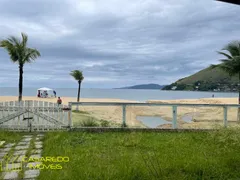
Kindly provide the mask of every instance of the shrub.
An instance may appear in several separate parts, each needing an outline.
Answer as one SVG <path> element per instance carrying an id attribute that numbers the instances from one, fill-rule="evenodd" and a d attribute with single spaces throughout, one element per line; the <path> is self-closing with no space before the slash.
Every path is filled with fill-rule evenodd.
<path id="1" fill-rule="evenodd" d="M 101 120 L 100 123 L 101 127 L 110 127 L 110 122 L 106 120 Z"/>
<path id="2" fill-rule="evenodd" d="M 89 118 L 91 119 L 83 120 L 80 122 L 80 126 L 85 127 L 98 127 L 99 125 L 93 118 Z"/>

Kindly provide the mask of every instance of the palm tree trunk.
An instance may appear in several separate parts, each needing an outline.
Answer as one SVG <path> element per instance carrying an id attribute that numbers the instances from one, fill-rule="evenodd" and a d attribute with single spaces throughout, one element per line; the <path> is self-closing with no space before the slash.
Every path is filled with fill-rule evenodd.
<path id="1" fill-rule="evenodd" d="M 80 100 L 80 93 L 81 85 L 81 81 L 77 82 L 79 83 L 78 92 L 77 102 L 81 101 Z M 79 109 L 79 105 L 77 105 L 76 109 L 78 112 Z"/>
<path id="2" fill-rule="evenodd" d="M 80 99 L 81 93 L 80 95 L 81 89 L 81 82 L 80 80 L 79 87 L 79 97 L 78 101 L 79 103 Z"/>
<path id="3" fill-rule="evenodd" d="M 19 95 L 18 100 L 19 102 L 22 101 L 22 97 L 23 85 L 23 65 L 19 65 Z"/>
<path id="4" fill-rule="evenodd" d="M 79 80 L 78 84 L 79 82 L 78 93 L 77 102 L 79 102 L 80 98 L 80 94 L 81 82 Z"/>
<path id="5" fill-rule="evenodd" d="M 240 105 L 240 72 L 239 74 L 239 79 L 238 90 L 239 94 L 238 99 L 238 104 Z M 238 109 L 237 122 L 240 122 L 240 107 Z"/>

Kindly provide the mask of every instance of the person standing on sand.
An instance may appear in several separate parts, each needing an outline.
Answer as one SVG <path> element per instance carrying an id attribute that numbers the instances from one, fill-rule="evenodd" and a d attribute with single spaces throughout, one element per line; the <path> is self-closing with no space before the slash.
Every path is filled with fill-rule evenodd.
<path id="1" fill-rule="evenodd" d="M 57 102 L 58 106 L 62 104 L 62 101 L 60 97 L 59 96 Z"/>
<path id="2" fill-rule="evenodd" d="M 214 98 L 214 94 L 212 94 L 212 98 Z"/>
<path id="3" fill-rule="evenodd" d="M 56 91 L 54 90 L 53 92 L 56 99 Z"/>
<path id="4" fill-rule="evenodd" d="M 39 89 L 37 97 L 38 96 L 40 99 L 40 91 Z"/>

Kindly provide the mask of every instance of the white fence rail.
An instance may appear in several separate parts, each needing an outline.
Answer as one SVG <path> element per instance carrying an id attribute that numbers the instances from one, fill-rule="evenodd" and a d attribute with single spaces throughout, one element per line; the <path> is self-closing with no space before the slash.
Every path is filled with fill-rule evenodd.
<path id="1" fill-rule="evenodd" d="M 122 127 L 126 127 L 128 125 L 128 121 L 127 112 L 132 110 L 130 108 L 143 107 L 147 109 L 150 107 L 160 108 L 161 107 L 168 107 L 172 110 L 170 111 L 172 119 L 171 125 L 171 129 L 178 129 L 179 127 L 179 114 L 183 107 L 184 108 L 189 108 L 198 109 L 202 115 L 208 112 L 200 111 L 199 109 L 202 108 L 217 108 L 219 112 L 214 113 L 220 115 L 220 116 L 219 120 L 213 121 L 214 122 L 221 121 L 221 124 L 225 127 L 229 126 L 229 123 L 233 123 L 239 124 L 239 118 L 240 114 L 235 113 L 240 106 L 240 105 L 236 104 L 189 104 L 159 103 L 123 103 L 103 102 L 70 102 L 68 107 L 78 106 L 82 107 L 87 106 L 92 106 L 90 107 L 99 106 L 106 107 L 104 113 L 106 114 L 107 111 L 109 106 L 117 106 L 122 107 L 121 118 L 122 116 Z M 228 120 L 230 112 L 234 115 L 234 119 Z M 236 109 L 233 112 L 232 109 Z M 213 116 L 212 119 L 214 118 Z"/>

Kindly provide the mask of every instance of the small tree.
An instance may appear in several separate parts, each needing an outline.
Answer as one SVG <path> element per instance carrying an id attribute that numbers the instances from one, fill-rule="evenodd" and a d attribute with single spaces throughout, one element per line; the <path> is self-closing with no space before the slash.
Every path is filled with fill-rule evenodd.
<path id="1" fill-rule="evenodd" d="M 221 63 L 217 65 L 212 65 L 209 67 L 214 68 L 218 67 L 220 68 L 227 72 L 231 76 L 238 75 L 239 77 L 239 84 L 238 89 L 239 95 L 238 100 L 238 104 L 240 104 L 240 41 L 234 41 L 225 46 L 222 50 L 224 51 L 228 51 L 229 54 L 222 52 L 217 52 L 220 54 L 225 56 L 225 59 L 219 60 L 223 63 Z M 240 120 L 240 108 L 238 108 L 238 112 L 237 119 L 238 123 Z"/>
<path id="2" fill-rule="evenodd" d="M 74 79 L 78 81 L 78 91 L 77 102 L 81 101 L 80 100 L 80 94 L 81 84 L 84 78 L 82 72 L 82 71 L 77 70 L 73 70 L 73 72 L 72 70 L 70 74 L 73 78 L 74 76 Z M 78 104 L 77 106 L 77 111 L 78 109 Z"/>
<path id="3" fill-rule="evenodd" d="M 28 36 L 26 34 L 22 33 L 21 32 L 22 40 L 20 40 L 17 38 L 13 36 L 10 36 L 8 39 L 0 41 L 0 47 L 4 48 L 8 53 L 10 57 L 10 58 L 14 63 L 18 63 L 19 67 L 19 96 L 18 100 L 21 101 L 22 101 L 23 82 L 23 68 L 25 63 L 30 63 L 36 59 L 40 56 L 40 52 L 38 50 L 30 48 L 27 47 Z"/>

